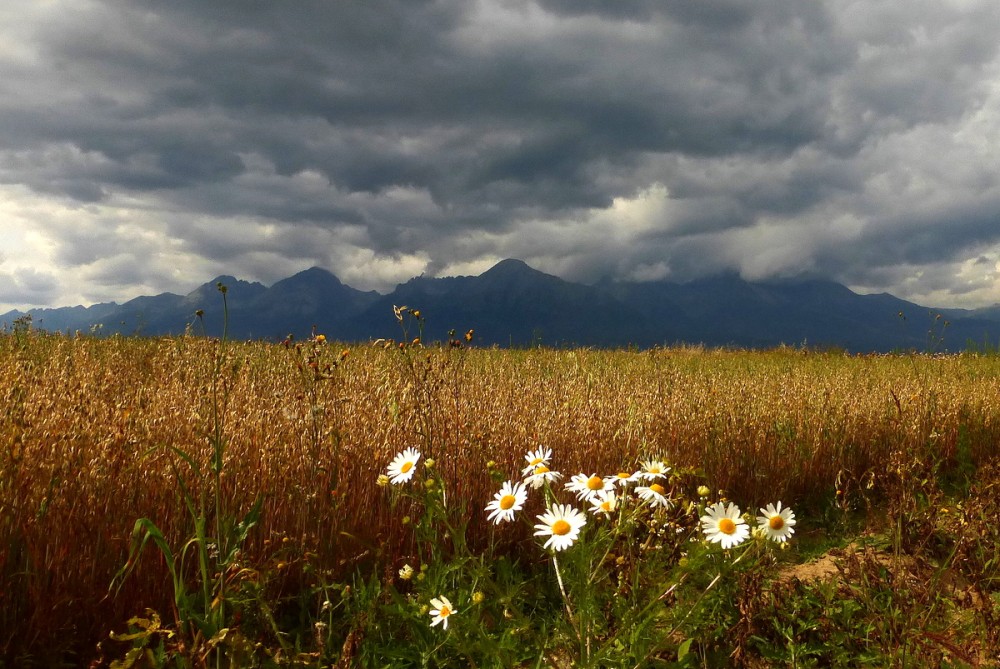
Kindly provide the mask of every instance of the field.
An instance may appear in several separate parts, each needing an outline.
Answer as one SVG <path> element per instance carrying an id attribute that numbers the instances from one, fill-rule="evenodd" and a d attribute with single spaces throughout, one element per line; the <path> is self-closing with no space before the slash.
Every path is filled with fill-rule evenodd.
<path id="1" fill-rule="evenodd" d="M 762 352 L 671 348 L 643 351 L 480 349 L 460 341 L 425 348 L 417 343 L 343 347 L 322 337 L 287 343 L 229 342 L 196 337 L 136 338 L 50 335 L 19 326 L 0 340 L 0 666 L 495 666 L 990 666 L 1000 654 L 1000 467 L 1000 356 L 975 354 L 859 356 L 785 348 Z M 526 454 L 540 446 L 552 449 L 552 467 L 565 475 L 547 494 L 561 496 L 571 474 L 633 472 L 652 459 L 669 464 L 669 506 L 620 513 L 620 527 L 593 517 L 578 542 L 561 552 L 545 550 L 531 528 L 544 508 L 540 490 L 514 522 L 492 523 L 484 510 L 505 479 L 520 480 Z M 756 535 L 729 551 L 704 541 L 699 519 L 710 504 L 732 500 L 754 521 L 758 508 L 779 501 L 796 509 L 795 533 L 784 546 Z M 416 476 L 399 486 L 379 479 L 395 456 L 410 446 L 422 454 Z M 431 599 L 451 592 L 452 626 L 430 625 Z"/>

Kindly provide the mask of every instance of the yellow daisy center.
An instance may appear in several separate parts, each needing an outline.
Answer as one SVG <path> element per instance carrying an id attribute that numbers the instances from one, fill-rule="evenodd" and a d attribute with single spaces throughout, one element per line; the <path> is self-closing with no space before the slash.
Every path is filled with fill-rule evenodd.
<path id="1" fill-rule="evenodd" d="M 601 509 L 606 512 L 610 512 L 611 510 L 611 502 L 606 500 L 600 504 Z"/>
<path id="2" fill-rule="evenodd" d="M 655 483 L 648 487 L 653 491 L 661 495 L 665 495 L 665 489 L 659 484 Z"/>
<path id="3" fill-rule="evenodd" d="M 774 515 L 769 518 L 768 524 L 771 529 L 777 531 L 782 529 L 785 525 L 784 519 L 779 515 Z"/>
<path id="4" fill-rule="evenodd" d="M 448 606 L 442 605 L 438 612 L 438 616 L 442 618 L 448 617 L 452 613 Z"/>
<path id="5" fill-rule="evenodd" d="M 499 504 L 500 509 L 504 510 L 508 510 L 512 508 L 516 501 L 516 496 L 507 494 L 501 497 Z"/>
<path id="6" fill-rule="evenodd" d="M 622 479 L 627 479 L 631 478 L 631 474 L 625 472 L 621 472 L 617 474 L 617 478 Z"/>
<path id="7" fill-rule="evenodd" d="M 603 479 L 595 475 L 589 478 L 586 483 L 587 488 L 591 490 L 600 490 L 604 487 L 603 483 Z"/>
<path id="8" fill-rule="evenodd" d="M 540 464 L 544 459 L 539 457 L 535 457 L 537 458 L 532 459 L 529 463 L 530 466 L 534 466 Z"/>
<path id="9" fill-rule="evenodd" d="M 734 534 L 736 530 L 736 524 L 732 519 L 728 518 L 721 518 L 718 523 L 718 527 L 719 531 L 725 534 L 730 535 Z"/>
<path id="10" fill-rule="evenodd" d="M 407 461 L 400 466 L 400 473 L 407 473 L 413 468 L 414 464 L 412 461 Z"/>
<path id="11" fill-rule="evenodd" d="M 542 465 L 537 467 L 534 471 L 535 474 L 542 474 L 547 473 L 550 471 L 548 467 Z"/>
<path id="12" fill-rule="evenodd" d="M 572 529 L 570 523 L 563 519 L 557 519 L 551 526 L 551 530 L 554 535 L 564 536 L 569 533 Z"/>

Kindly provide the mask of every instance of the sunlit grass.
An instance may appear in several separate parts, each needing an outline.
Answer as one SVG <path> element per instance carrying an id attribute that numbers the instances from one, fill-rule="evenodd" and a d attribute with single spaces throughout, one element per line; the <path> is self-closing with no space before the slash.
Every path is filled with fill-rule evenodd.
<path id="1" fill-rule="evenodd" d="M 151 518 L 173 545 L 191 536 L 190 518 L 178 493 L 179 474 L 198 495 L 213 456 L 213 424 L 221 424 L 226 454 L 218 491 L 229 509 L 246 512 L 262 494 L 265 512 L 242 548 L 242 563 L 260 571 L 277 597 L 293 594 L 304 580 L 303 565 L 341 581 L 359 570 L 401 567 L 397 559 L 415 553 L 415 540 L 409 529 L 419 505 L 405 499 L 392 506 L 375 480 L 398 453 L 411 446 L 433 461 L 450 499 L 482 511 L 499 489 L 489 469 L 515 477 L 525 466 L 525 454 L 541 446 L 554 450 L 553 470 L 610 474 L 659 456 L 751 510 L 784 499 L 815 520 L 798 524 L 796 535 L 820 532 L 842 512 L 868 511 L 877 526 L 880 505 L 898 499 L 897 510 L 919 515 L 930 478 L 956 490 L 980 491 L 988 483 L 968 478 L 996 456 L 1000 424 L 1000 356 L 851 356 L 786 349 L 758 352 L 671 348 L 650 351 L 534 350 L 350 346 L 316 340 L 299 344 L 229 343 L 222 367 L 217 366 L 220 342 L 195 337 L 99 339 L 24 332 L 0 337 L 0 614 L 0 659 L 56 646 L 86 654 L 118 624 L 150 607 L 166 617 L 172 606 L 162 556 L 146 551 L 116 597 L 107 590 L 127 554 L 136 518 Z M 502 550 L 530 537 L 530 530 L 506 522 L 494 529 L 484 514 L 463 533 L 471 550 Z M 955 553 L 995 574 L 997 555 L 969 539 Z M 223 384 L 228 398 L 213 418 L 213 383 Z M 190 455 L 191 464 L 171 456 L 171 446 Z"/>

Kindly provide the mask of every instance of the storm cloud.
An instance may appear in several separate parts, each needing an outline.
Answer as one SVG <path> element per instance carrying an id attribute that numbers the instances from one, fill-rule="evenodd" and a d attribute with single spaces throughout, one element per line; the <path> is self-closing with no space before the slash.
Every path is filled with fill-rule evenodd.
<path id="1" fill-rule="evenodd" d="M 1000 301 L 1000 135 L 1000 6 L 990 0 L 939 2 L 757 0 L 624 0 L 612 3 L 586 0 L 404 0 L 260 2 L 11 0 L 0 11 L 0 151 L 0 307 L 89 303 L 165 291 L 184 292 L 221 273 L 269 283 L 312 265 L 325 267 L 356 288 L 384 290 L 415 275 L 477 273 L 510 256 L 567 279 L 686 280 L 728 270 L 748 278 L 821 277 L 938 306 L 980 306 Z"/>

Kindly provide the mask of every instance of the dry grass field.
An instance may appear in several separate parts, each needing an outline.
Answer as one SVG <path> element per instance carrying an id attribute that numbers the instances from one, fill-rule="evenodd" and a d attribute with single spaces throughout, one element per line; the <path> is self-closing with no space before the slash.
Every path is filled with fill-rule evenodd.
<path id="1" fill-rule="evenodd" d="M 529 448 L 548 446 L 562 471 L 609 472 L 651 456 L 701 472 L 711 485 L 751 507 L 778 499 L 794 504 L 804 519 L 849 506 L 877 520 L 881 503 L 925 476 L 957 477 L 997 458 L 1000 429 L 1000 357 L 974 354 L 939 357 L 916 354 L 861 356 L 787 349 L 758 352 L 672 348 L 648 351 L 538 350 L 509 351 L 458 347 L 345 347 L 319 340 L 292 344 L 219 342 L 191 336 L 158 339 L 50 335 L 28 330 L 0 335 L 0 659 L 41 657 L 45 649 L 60 648 L 65 658 L 86 664 L 108 632 L 148 606 L 166 614 L 172 606 L 162 555 L 147 550 L 117 593 L 108 587 L 127 558 L 135 519 L 151 518 L 175 546 L 191 535 L 190 519 L 179 493 L 179 475 L 195 497 L 210 495 L 212 454 L 222 439 L 225 463 L 218 484 L 227 508 L 244 512 L 263 494 L 263 515 L 244 545 L 243 563 L 280 572 L 276 547 L 290 543 L 333 573 L 390 560 L 394 551 L 403 550 L 402 512 L 385 504 L 376 480 L 394 454 L 411 445 L 436 462 L 453 498 L 481 510 L 495 491 L 486 466 L 518 471 Z M 486 527 L 471 522 L 469 543 L 484 541 Z M 823 532 L 818 520 L 803 520 L 800 533 Z M 295 588 L 293 569 L 286 587 Z"/>

